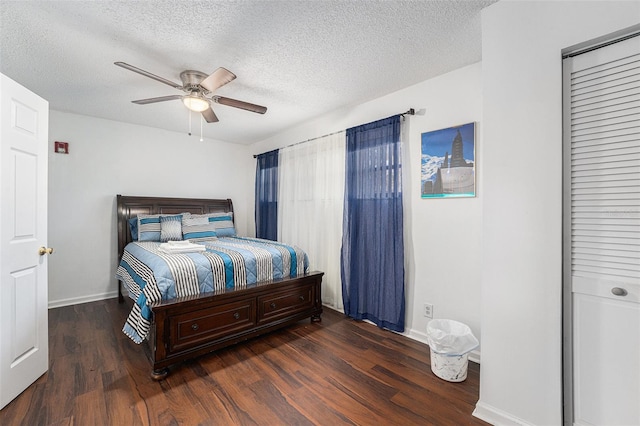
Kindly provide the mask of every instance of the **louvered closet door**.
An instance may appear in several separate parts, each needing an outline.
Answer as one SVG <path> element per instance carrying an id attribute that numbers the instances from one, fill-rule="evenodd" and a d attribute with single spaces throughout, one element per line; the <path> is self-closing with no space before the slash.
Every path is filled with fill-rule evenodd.
<path id="1" fill-rule="evenodd" d="M 570 248 L 565 247 L 565 256 L 570 255 L 570 273 L 573 350 L 573 423 L 579 425 L 640 425 L 640 36 L 629 39 L 565 60 L 565 83 L 570 89 L 565 86 L 565 117 L 570 119 L 570 128 L 565 129 L 565 156 L 569 156 L 570 165 L 565 158 L 565 197 L 570 196 L 564 207 L 570 208 Z"/>

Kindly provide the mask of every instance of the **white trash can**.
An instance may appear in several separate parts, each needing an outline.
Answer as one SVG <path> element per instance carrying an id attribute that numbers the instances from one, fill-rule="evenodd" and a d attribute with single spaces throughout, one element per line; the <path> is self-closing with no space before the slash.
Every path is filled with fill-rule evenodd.
<path id="1" fill-rule="evenodd" d="M 460 355 L 451 355 L 439 354 L 430 349 L 431 363 L 431 370 L 439 378 L 452 382 L 461 382 L 465 380 L 467 376 L 468 364 L 468 354 Z"/>
<path id="2" fill-rule="evenodd" d="M 436 376 L 442 379 L 452 382 L 461 382 L 465 380 L 467 376 L 468 364 L 468 353 L 479 346 L 479 342 L 472 333 L 470 328 L 464 324 L 453 320 L 443 319 L 437 319 L 429 322 L 427 326 L 427 340 L 430 347 L 431 369 Z"/>

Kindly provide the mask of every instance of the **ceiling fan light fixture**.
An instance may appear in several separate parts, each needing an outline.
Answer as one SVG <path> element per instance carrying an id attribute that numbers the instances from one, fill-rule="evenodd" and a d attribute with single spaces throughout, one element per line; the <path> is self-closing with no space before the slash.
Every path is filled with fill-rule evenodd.
<path id="1" fill-rule="evenodd" d="M 198 96 L 194 95 L 187 95 L 182 98 L 184 105 L 189 109 L 196 112 L 201 112 L 209 109 L 210 105 L 208 100 Z"/>

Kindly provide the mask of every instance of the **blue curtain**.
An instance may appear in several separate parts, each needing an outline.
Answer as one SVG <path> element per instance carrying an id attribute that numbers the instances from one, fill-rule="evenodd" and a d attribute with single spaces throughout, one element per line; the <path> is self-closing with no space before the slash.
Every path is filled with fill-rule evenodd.
<path id="1" fill-rule="evenodd" d="M 256 237 L 271 240 L 277 240 L 278 231 L 277 228 L 278 221 L 277 214 L 278 209 L 277 205 L 278 195 L 278 150 L 274 150 L 257 156 L 256 176 L 255 185 L 255 215 Z"/>
<path id="2" fill-rule="evenodd" d="M 404 276 L 403 212 L 401 171 L 400 116 L 395 116 L 347 130 L 345 197 L 343 224 L 343 236 L 341 256 L 341 272 L 343 299 L 345 314 L 357 320 L 368 319 L 380 327 L 400 332 L 404 331 L 405 315 Z"/>

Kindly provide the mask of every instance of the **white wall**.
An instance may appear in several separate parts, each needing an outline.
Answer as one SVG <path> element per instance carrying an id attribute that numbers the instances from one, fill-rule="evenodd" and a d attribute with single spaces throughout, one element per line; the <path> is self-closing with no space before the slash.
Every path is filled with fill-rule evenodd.
<path id="1" fill-rule="evenodd" d="M 423 315 L 422 305 L 426 302 L 434 304 L 434 317 L 449 318 L 467 323 L 480 338 L 480 254 L 483 188 L 482 175 L 484 170 L 481 113 L 482 94 L 481 89 L 481 64 L 477 63 L 363 104 L 336 111 L 251 146 L 252 153 L 256 154 L 390 116 L 413 108 L 426 110 L 424 115 L 418 115 L 407 118 L 409 139 L 404 145 L 404 180 L 405 239 L 407 311 L 406 334 L 418 340 L 425 340 L 427 319 Z M 476 156 L 478 163 L 477 197 L 464 199 L 420 199 L 421 133 L 475 121 L 478 122 Z"/>
<path id="2" fill-rule="evenodd" d="M 482 299 L 482 359 L 480 399 L 474 414 L 495 424 L 558 425 L 562 423 L 561 306 L 562 274 L 561 231 L 562 209 L 561 149 L 562 143 L 561 50 L 640 23 L 640 2 L 520 2 L 500 1 L 482 12 L 483 80 L 483 152 Z"/>
<path id="3" fill-rule="evenodd" d="M 49 134 L 49 244 L 56 251 L 49 259 L 49 307 L 73 304 L 116 296 L 117 282 L 114 277 L 117 264 L 115 194 L 156 196 L 208 198 L 231 198 L 234 204 L 238 233 L 247 233 L 248 223 L 253 221 L 253 196 L 248 194 L 253 188 L 253 161 L 246 146 L 226 143 L 209 139 L 199 142 L 199 137 L 157 129 L 51 110 Z M 53 153 L 54 140 L 69 142 L 69 155 Z"/>

